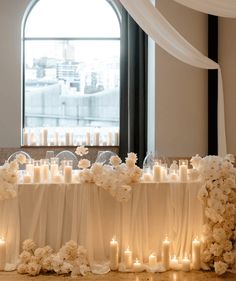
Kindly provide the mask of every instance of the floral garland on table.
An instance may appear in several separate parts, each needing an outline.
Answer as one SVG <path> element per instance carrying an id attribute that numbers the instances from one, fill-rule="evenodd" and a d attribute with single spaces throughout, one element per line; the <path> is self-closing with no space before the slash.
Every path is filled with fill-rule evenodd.
<path id="1" fill-rule="evenodd" d="M 228 155 L 224 158 L 216 156 L 207 156 L 202 158 L 197 155 L 190 160 L 193 168 L 197 169 L 204 183 L 199 192 L 198 197 L 204 207 L 205 219 L 205 223 L 203 226 L 203 247 L 201 256 L 202 264 L 202 268 L 206 270 L 213 268 L 218 275 L 224 274 L 227 270 L 232 270 L 236 269 L 236 246 L 235 242 L 236 238 L 236 182 L 236 171 L 233 165 L 234 161 L 234 157 Z"/>
<path id="2" fill-rule="evenodd" d="M 17 181 L 19 164 L 25 164 L 26 160 L 26 156 L 23 154 L 18 154 L 15 160 L 11 161 L 10 163 L 6 162 L 3 166 L 0 167 L 0 200 L 4 200 L 13 198 L 17 196 L 16 185 Z"/>
<path id="3" fill-rule="evenodd" d="M 52 248 L 49 246 L 38 248 L 33 240 L 28 239 L 23 242 L 23 251 L 19 257 L 19 262 L 17 268 L 17 272 L 21 274 L 28 274 L 32 276 L 40 275 L 40 273 L 53 272 L 60 274 L 71 274 L 71 276 L 84 275 L 91 270 L 88 265 L 87 256 L 87 250 L 83 246 L 77 245 L 77 243 L 71 240 L 64 245 L 58 252 L 59 253 L 54 253 Z"/>
<path id="4" fill-rule="evenodd" d="M 94 183 L 98 186 L 106 190 L 114 197 L 120 202 L 126 202 L 130 199 L 132 190 L 132 185 L 139 182 L 142 175 L 142 170 L 136 165 L 137 159 L 137 155 L 132 152 L 128 154 L 124 164 L 118 156 L 112 156 L 110 159 L 110 165 L 104 165 L 100 163 L 95 163 L 91 165 L 90 161 L 86 159 L 80 159 L 78 166 L 81 169 L 79 173 L 79 178 L 81 183 Z M 81 146 L 76 149 L 75 153 L 80 156 L 82 156 L 88 153 L 88 149 L 83 146 Z"/>

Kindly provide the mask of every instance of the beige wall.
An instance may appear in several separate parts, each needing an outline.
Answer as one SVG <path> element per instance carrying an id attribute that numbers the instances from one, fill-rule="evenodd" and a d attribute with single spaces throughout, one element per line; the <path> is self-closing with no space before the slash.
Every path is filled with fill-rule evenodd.
<path id="1" fill-rule="evenodd" d="M 26 4 L 30 2 L 29 0 L 0 0 L 0 38 L 1 36 L 0 45 L 0 133 L 0 147 L 12 147 L 19 146 L 21 141 L 21 62 L 21 24 L 23 15 L 26 8 Z"/>
<path id="2" fill-rule="evenodd" d="M 225 102 L 225 111 L 226 131 L 228 151 L 229 153 L 236 154 L 236 19 L 219 18 L 219 63 L 222 69 L 223 83 Z"/>
<path id="3" fill-rule="evenodd" d="M 207 154 L 207 71 L 190 66 L 183 63 L 174 58 L 158 47 L 156 49 L 156 144 L 156 148 L 159 155 L 174 156 L 191 156 L 197 153 L 203 155 Z M 158 8 L 172 25 L 194 46 L 206 55 L 207 52 L 207 16 L 184 7 L 171 0 L 157 0 Z"/>

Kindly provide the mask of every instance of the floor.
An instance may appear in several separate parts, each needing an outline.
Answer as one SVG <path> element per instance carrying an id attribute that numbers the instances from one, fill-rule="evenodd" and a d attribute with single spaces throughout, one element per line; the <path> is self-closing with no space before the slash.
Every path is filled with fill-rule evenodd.
<path id="1" fill-rule="evenodd" d="M 218 276 L 213 272 L 191 271 L 193 272 L 181 272 L 169 271 L 164 273 L 157 273 L 153 274 L 149 273 L 140 273 L 136 274 L 132 273 L 123 273 L 111 272 L 105 275 L 99 275 L 89 274 L 85 276 L 81 276 L 74 278 L 69 277 L 71 276 L 59 276 L 51 274 L 49 275 L 40 275 L 35 277 L 31 277 L 26 275 L 21 275 L 15 272 L 0 272 L 0 281 L 52 281 L 66 281 L 70 280 L 72 281 L 76 280 L 85 281 L 92 281 L 96 280 L 107 281 L 217 281 L 221 280 L 230 281 L 236 281 L 236 274 L 227 273 L 222 276 Z"/>

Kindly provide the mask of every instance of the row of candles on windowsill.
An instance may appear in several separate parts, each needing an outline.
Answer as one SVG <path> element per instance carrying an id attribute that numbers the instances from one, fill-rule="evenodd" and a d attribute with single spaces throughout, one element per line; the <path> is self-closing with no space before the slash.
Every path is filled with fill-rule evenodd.
<path id="1" fill-rule="evenodd" d="M 152 168 L 144 169 L 143 176 L 143 181 L 146 182 L 155 182 L 172 181 L 176 181 L 185 182 L 191 179 L 189 177 L 188 175 L 190 170 L 188 168 L 188 160 L 179 160 L 179 166 L 176 161 L 173 162 L 169 169 L 168 168 L 166 164 L 164 164 L 157 162 L 154 164 Z M 192 180 L 195 178 L 191 178 Z"/>
<path id="2" fill-rule="evenodd" d="M 119 130 L 113 131 L 109 131 L 103 134 L 102 130 L 96 129 L 92 131 L 88 130 L 84 131 L 84 134 L 80 136 L 76 136 L 72 131 L 65 131 L 62 136 L 57 130 L 51 134 L 48 128 L 42 128 L 39 132 L 25 128 L 23 132 L 23 145 L 26 146 L 77 146 L 81 145 L 92 146 L 119 146 Z"/>
<path id="3" fill-rule="evenodd" d="M 170 269 L 175 270 L 189 271 L 192 269 L 196 270 L 200 270 L 201 266 L 200 256 L 200 252 L 201 242 L 197 239 L 192 240 L 192 261 L 186 255 L 183 259 L 179 260 L 174 256 L 170 259 L 170 248 L 171 242 L 166 238 L 162 243 L 162 258 L 161 263 L 164 267 L 166 271 Z M 123 260 L 126 271 L 140 272 L 144 270 L 144 264 L 136 258 L 133 262 L 133 255 L 131 250 L 128 247 L 123 254 Z M 119 245 L 117 240 L 114 237 L 110 242 L 110 264 L 111 270 L 118 270 L 119 266 Z M 148 264 L 149 268 L 154 268 L 158 265 L 156 253 L 150 253 L 148 260 Z"/>
<path id="4" fill-rule="evenodd" d="M 49 159 L 34 160 L 32 159 L 28 161 L 30 162 L 26 164 L 26 168 L 22 176 L 22 182 L 25 183 L 42 183 L 40 182 L 46 183 L 50 182 L 60 183 L 58 182 L 71 183 L 73 180 L 73 161 L 71 160 L 65 160 L 61 162 L 61 170 L 60 172 L 59 165 L 59 159 L 57 158 L 51 158 L 49 162 Z"/>

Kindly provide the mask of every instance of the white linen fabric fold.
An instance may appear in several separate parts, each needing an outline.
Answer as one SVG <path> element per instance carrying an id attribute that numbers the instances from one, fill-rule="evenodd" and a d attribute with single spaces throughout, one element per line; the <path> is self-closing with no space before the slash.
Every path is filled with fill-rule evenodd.
<path id="1" fill-rule="evenodd" d="M 235 18 L 236 16 L 236 1 L 234 0 L 174 0 L 174 1 L 192 9 L 209 14 L 215 15 L 217 16 Z"/>
<path id="2" fill-rule="evenodd" d="M 218 69 L 218 122 L 218 155 L 223 156 L 227 153 L 225 127 L 224 106 L 224 101 L 222 77 L 219 64 L 218 64 L 204 55 L 187 41 L 165 18 L 152 4 L 149 0 L 120 0 L 120 1 L 124 7 L 143 30 L 161 47 L 174 57 L 190 65 L 205 69 Z"/>
<path id="3" fill-rule="evenodd" d="M 121 203 L 115 200 L 107 191 L 92 184 L 19 184 L 19 197 L 13 200 L 0 201 L 0 229 L 6 236 L 8 244 L 7 253 L 8 261 L 15 266 L 20 246 L 25 239 L 32 238 L 40 248 L 48 244 L 58 251 L 62 245 L 71 239 L 88 249 L 88 260 L 95 272 L 104 272 L 108 269 L 110 242 L 114 235 L 119 242 L 120 256 L 122 263 L 124 250 L 129 246 L 133 253 L 133 259 L 138 258 L 144 262 L 148 263 L 148 257 L 152 252 L 156 252 L 159 259 L 161 258 L 162 242 L 167 234 L 171 244 L 171 252 L 177 256 L 191 255 L 191 241 L 196 236 L 200 237 L 202 232 L 203 216 L 201 203 L 197 199 L 197 195 L 201 182 L 191 183 L 140 183 L 133 187 L 131 200 L 125 203 Z"/>

